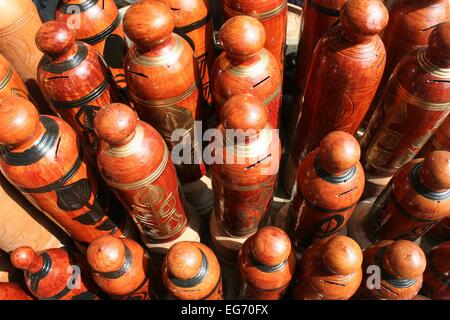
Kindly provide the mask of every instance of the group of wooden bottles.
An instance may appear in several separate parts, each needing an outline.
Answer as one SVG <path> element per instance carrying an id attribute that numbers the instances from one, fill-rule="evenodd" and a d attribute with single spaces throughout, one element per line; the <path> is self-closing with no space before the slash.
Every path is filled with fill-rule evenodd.
<path id="1" fill-rule="evenodd" d="M 450 110 L 450 21 L 450 3 L 438 0 L 396 1 L 389 12 L 380 0 L 333 1 L 305 1 L 298 59 L 298 90 L 290 124 L 280 122 L 281 109 L 287 1 L 223 1 L 224 21 L 217 38 L 223 52 L 215 57 L 209 1 L 141 0 L 130 6 L 122 19 L 113 0 L 60 1 L 55 20 L 41 24 L 31 1 L 19 0 L 5 8 L 15 18 L 0 24 L 0 53 L 0 105 L 0 169 L 7 181 L 1 181 L 10 213 L 0 211 L 0 249 L 10 254 L 12 266 L 24 271 L 26 290 L 13 283 L 0 282 L 0 299 L 223 299 L 222 270 L 226 265 L 237 268 L 240 278 L 240 299 L 414 299 L 419 292 L 431 299 L 450 299 L 450 287 L 446 279 L 450 269 L 450 153 L 448 114 Z M 275 129 L 291 130 L 292 144 L 286 169 L 280 182 L 293 197 L 272 220 L 269 213 L 277 181 L 283 143 Z M 214 162 L 209 165 L 213 195 L 206 191 L 203 181 L 208 169 L 202 158 L 210 148 Z M 209 218 L 210 248 L 200 241 L 202 220 Z M 204 149 L 204 132 L 212 126 L 222 134 Z M 418 243 L 438 244 L 425 255 Z M 43 224 L 37 222 L 42 212 L 51 220 Z M 48 105 L 57 116 L 38 114 L 45 113 Z M 57 237 L 48 230 L 62 230 Z"/>

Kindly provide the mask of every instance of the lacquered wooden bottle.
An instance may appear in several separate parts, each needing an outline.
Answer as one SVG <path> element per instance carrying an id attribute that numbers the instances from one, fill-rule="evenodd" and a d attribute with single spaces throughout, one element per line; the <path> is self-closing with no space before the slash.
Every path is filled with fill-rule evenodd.
<path id="1" fill-rule="evenodd" d="M 296 192 L 289 206 L 288 222 L 293 231 L 292 236 L 294 245 L 298 251 L 302 251 L 310 246 L 314 241 L 334 236 L 345 226 L 362 194 L 364 189 L 364 174 L 362 166 L 359 162 L 360 150 L 357 140 L 350 134 L 340 131 L 334 131 L 325 136 L 318 148 L 306 156 L 299 168 L 297 176 Z"/>
<path id="2" fill-rule="evenodd" d="M 0 167 L 3 174 L 31 202 L 40 210 L 60 224 L 70 235 L 75 240 L 82 243 L 89 243 L 100 235 L 109 234 L 120 236 L 122 232 L 118 229 L 125 217 L 117 205 L 111 205 L 111 198 L 109 194 L 100 184 L 91 167 L 92 165 L 84 155 L 75 131 L 61 119 L 50 116 L 40 116 L 35 108 L 28 100 L 18 97 L 11 97 L 0 100 L 0 142 L 1 146 Z"/>
<path id="3" fill-rule="evenodd" d="M 184 144 L 188 145 L 187 151 L 191 150 L 191 164 L 176 164 L 178 175 L 182 183 L 197 181 L 205 172 L 204 165 L 198 157 L 201 150 L 201 143 L 195 140 L 195 134 L 201 134 L 198 129 L 194 129 L 194 122 L 201 120 L 202 104 L 202 98 L 201 85 L 193 52 L 188 42 L 173 32 L 175 25 L 174 15 L 166 5 L 160 2 L 149 0 L 135 3 L 129 8 L 124 17 L 124 29 L 126 34 L 134 43 L 127 54 L 125 62 L 126 77 L 130 94 L 133 99 L 141 119 L 152 125 L 162 135 L 170 150 L 178 149 Z M 172 133 L 177 129 L 186 129 L 178 138 L 186 142 L 171 139 Z"/>
<path id="4" fill-rule="evenodd" d="M 425 160 L 421 159 L 412 161 L 400 169 L 383 191 L 370 209 L 358 211 L 358 217 L 355 216 L 354 222 L 360 226 L 352 226 L 353 232 L 349 236 L 353 237 L 364 248 L 367 239 L 373 243 L 382 240 L 393 240 L 404 239 L 415 241 L 443 218 L 450 217 L 450 152 L 442 151 L 433 151 Z"/>
<path id="5" fill-rule="evenodd" d="M 356 296 L 360 299 L 381 300 L 409 300 L 414 298 L 418 293 L 422 285 L 423 279 L 423 275 L 426 265 L 426 258 L 424 253 L 420 247 L 414 243 L 406 240 L 393 241 L 387 240 L 378 243 L 364 251 L 363 256 L 363 280 Z"/>
<path id="6" fill-rule="evenodd" d="M 144 243 L 151 249 L 161 243 L 179 242 L 182 235 L 193 231 L 187 229 L 188 223 L 179 190 L 178 181 L 168 148 L 160 134 L 150 125 L 138 119 L 136 112 L 124 104 L 112 104 L 105 106 L 99 111 L 95 120 L 95 129 L 101 140 L 98 150 L 97 161 L 99 171 L 105 181 L 115 192 L 118 197 L 124 204 L 136 224 Z"/>
<path id="7" fill-rule="evenodd" d="M 426 236 L 436 243 L 441 243 L 445 242 L 450 241 L 450 217 L 447 217 L 439 222 L 426 233 Z"/>
<path id="8" fill-rule="evenodd" d="M 150 300 L 154 298 L 148 276 L 151 264 L 149 256 L 141 246 L 136 242 L 130 239 L 118 239 L 114 237 L 106 235 L 98 238 L 89 245 L 87 252 L 87 260 L 92 270 L 92 278 L 99 287 L 113 299 L 120 300 Z"/>
<path id="9" fill-rule="evenodd" d="M 294 289 L 293 298 L 301 300 L 348 300 L 353 296 L 360 286 L 362 278 L 362 273 L 363 254 L 361 249 L 355 241 L 345 236 L 337 236 L 329 239 L 323 239 L 310 246 L 304 253 L 301 259 L 298 274 L 299 275 Z"/>
<path id="10" fill-rule="evenodd" d="M 225 21 L 232 17 L 240 15 L 246 15 L 251 16 L 259 20 L 263 25 L 266 31 L 267 36 L 265 42 L 264 47 L 271 52 L 278 62 L 280 70 L 283 72 L 284 66 L 284 61 L 286 42 L 287 16 L 288 9 L 287 4 L 288 0 L 222 0 L 223 8 L 223 16 Z"/>
<path id="11" fill-rule="evenodd" d="M 76 257 L 71 254 L 64 248 L 50 249 L 41 252 L 37 252 L 28 247 L 19 247 L 11 253 L 11 261 L 14 267 L 24 271 L 24 276 L 26 285 L 31 294 L 36 298 L 40 300 L 98 300 L 98 289 L 90 278 L 89 271 L 86 267 L 86 263 L 80 255 Z"/>
<path id="12" fill-rule="evenodd" d="M 33 299 L 30 295 L 20 288 L 20 286 L 14 283 L 0 282 L 0 301 L 7 300 L 33 300 Z"/>
<path id="13" fill-rule="evenodd" d="M 409 161 L 412 160 L 446 118 L 450 111 L 450 22 L 444 22 L 435 27 L 429 38 L 429 44 L 427 48 L 420 49 L 413 55 L 404 58 L 398 66 L 389 81 L 382 97 L 370 121 L 365 134 L 361 141 L 363 153 L 362 161 L 367 173 L 366 177 L 390 177 Z M 365 194 L 367 197 L 377 195 L 381 190 L 383 185 Z"/>
<path id="14" fill-rule="evenodd" d="M 387 54 L 385 71 L 371 109 L 368 113 L 369 117 L 375 107 L 378 100 L 383 93 L 383 89 L 391 76 L 395 68 L 402 59 L 404 57 L 410 54 L 415 50 L 419 48 L 427 45 L 429 36 L 436 25 L 449 19 L 450 17 L 450 3 L 446 0 L 420 0 L 414 1 L 400 0 L 395 2 L 389 11 L 389 22 L 383 34 L 383 41 L 385 45 Z"/>
<path id="15" fill-rule="evenodd" d="M 18 96 L 29 99 L 31 98 L 29 95 L 28 90 L 24 83 L 17 72 L 15 70 L 10 62 L 0 53 L 0 99 L 10 96 Z"/>
<path id="16" fill-rule="evenodd" d="M 180 242 L 171 247 L 164 259 L 161 269 L 163 281 L 166 288 L 172 298 L 183 300 L 223 300 L 223 295 L 221 269 L 218 261 L 212 250 L 205 245 L 201 243 L 185 241 L 186 242 Z"/>
<path id="17" fill-rule="evenodd" d="M 0 249 L 8 253 L 21 246 L 28 246 L 38 251 L 46 249 L 60 247 L 63 245 L 61 241 L 66 242 L 67 238 L 65 233 L 52 223 L 45 217 L 33 206 L 0 174 Z"/>
<path id="18" fill-rule="evenodd" d="M 174 32 L 184 38 L 191 46 L 197 61 L 199 71 L 203 86 L 203 100 L 210 106 L 212 103 L 211 96 L 209 75 L 215 56 L 215 51 L 213 35 L 213 24 L 210 12 L 210 2 L 207 0 L 159 0 L 166 4 L 172 11 L 175 19 L 175 25 Z M 211 107 L 204 113 L 209 113 Z"/>
<path id="19" fill-rule="evenodd" d="M 440 245 L 435 247 L 428 252 L 427 257 L 427 266 L 423 276 L 423 284 L 421 293 L 431 299 L 436 300 L 450 300 L 450 285 L 449 281 L 450 267 L 450 242 L 445 242 Z"/>
<path id="20" fill-rule="evenodd" d="M 264 223 L 273 197 L 281 154 L 281 147 L 277 132 L 268 123 L 267 110 L 260 100 L 249 94 L 232 96 L 224 106 L 221 113 L 221 123 L 218 128 L 222 134 L 222 141 L 216 141 L 212 153 L 215 160 L 211 166 L 212 186 L 214 193 L 215 215 L 218 222 L 229 235 L 238 237 L 254 233 L 258 227 Z"/>
<path id="21" fill-rule="evenodd" d="M 245 242 L 239 253 L 238 260 L 238 266 L 241 278 L 240 299 L 263 300 L 277 300 L 282 298 L 288 286 L 294 275 L 296 263 L 295 254 L 288 236 L 283 230 L 270 226 L 262 228 Z"/>
<path id="22" fill-rule="evenodd" d="M 0 52 L 5 58 L 9 60 L 26 85 L 33 98 L 38 105 L 40 111 L 46 113 L 49 111 L 48 104 L 42 94 L 37 82 L 37 67 L 43 53 L 36 47 L 34 36 L 42 24 L 37 10 L 33 2 L 28 0 L 0 0 L 0 11 L 4 14 L 0 24 Z"/>
<path id="23" fill-rule="evenodd" d="M 55 111 L 68 123 L 74 128 L 85 144 L 90 155 L 94 157 L 98 141 L 94 131 L 93 124 L 96 112 L 103 106 L 119 99 L 119 95 L 111 78 L 108 68 L 101 57 L 95 49 L 89 45 L 75 40 L 75 33 L 64 22 L 56 21 L 51 21 L 43 24 L 36 35 L 36 43 L 39 49 L 45 54 L 38 67 L 38 82 L 47 98 L 51 101 Z"/>
<path id="24" fill-rule="evenodd" d="M 60 0 L 55 16 L 57 20 L 65 22 L 75 31 L 77 40 L 87 43 L 96 49 L 103 57 L 112 72 L 115 83 L 122 89 L 126 86 L 124 71 L 124 58 L 128 49 L 118 8 L 113 0 Z"/>
<path id="25" fill-rule="evenodd" d="M 425 157 L 431 152 L 435 150 L 443 150 L 450 151 L 450 118 L 448 115 L 443 122 L 435 132 L 434 134 L 420 151 L 418 155 L 420 157 Z"/>
<path id="26" fill-rule="evenodd" d="M 262 24 L 254 18 L 240 15 L 229 19 L 221 28 L 219 34 L 219 41 L 224 51 L 216 60 L 213 66 L 211 77 L 213 102 L 219 117 L 222 108 L 226 101 L 234 95 L 249 93 L 262 100 L 268 111 L 268 118 L 269 122 L 273 128 L 279 128 L 279 116 L 281 101 L 282 81 L 281 70 L 277 64 L 277 60 L 268 50 L 263 47 L 266 39 L 266 33 Z"/>
<path id="27" fill-rule="evenodd" d="M 386 55 L 384 46 L 379 34 L 384 28 L 388 21 L 388 12 L 382 2 L 377 0 L 349 0 L 344 4 L 340 17 L 341 24 L 328 31 L 317 45 L 312 59 L 305 90 L 305 95 L 300 116 L 292 146 L 288 167 L 292 167 L 296 168 L 301 160 L 310 152 L 316 148 L 327 133 L 337 130 L 355 134 L 371 103 L 382 76 L 384 68 Z M 286 190 L 291 191 L 291 183 L 287 182 Z M 295 169 L 290 168 L 290 172 L 295 172 Z"/>

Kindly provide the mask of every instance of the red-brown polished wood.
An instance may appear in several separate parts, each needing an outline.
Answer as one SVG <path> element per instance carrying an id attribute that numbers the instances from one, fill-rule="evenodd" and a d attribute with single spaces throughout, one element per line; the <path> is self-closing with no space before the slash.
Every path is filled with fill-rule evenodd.
<path id="1" fill-rule="evenodd" d="M 296 263 L 295 254 L 288 236 L 283 230 L 270 226 L 263 228 L 246 240 L 239 253 L 238 260 L 238 266 L 241 278 L 240 299 L 263 300 L 277 300 L 282 298 L 288 286 L 294 275 Z"/>
<path id="2" fill-rule="evenodd" d="M 356 295 L 357 298 L 364 299 L 387 300 L 409 300 L 414 298 L 418 293 L 422 285 L 423 279 L 423 275 L 426 265 L 426 258 L 424 253 L 420 247 L 414 243 L 407 240 L 402 240 L 394 241 L 386 240 L 378 243 L 369 248 L 364 251 L 363 266 L 363 279 L 360 287 Z M 382 280 L 377 287 L 376 279 Z M 374 273 L 378 273 L 376 277 L 373 277 Z M 373 287 L 369 289 L 368 285 Z"/>
<path id="3" fill-rule="evenodd" d="M 33 2 L 28 0 L 0 0 L 0 10 L 3 14 L 0 23 L 0 53 L 6 57 L 11 63 L 26 85 L 34 100 L 37 102 L 40 112 L 47 113 L 50 111 L 47 102 L 43 96 L 37 82 L 37 67 L 42 54 L 36 46 L 34 39 L 35 34 L 42 24 L 37 10 Z"/>
<path id="4" fill-rule="evenodd" d="M 11 253 L 11 261 L 14 267 L 24 271 L 25 282 L 28 289 L 35 298 L 42 300 L 96 300 L 100 298 L 97 295 L 99 290 L 95 285 L 89 275 L 89 271 L 86 267 L 86 263 L 81 256 L 75 256 L 71 254 L 66 250 L 62 248 L 53 249 L 37 252 L 28 247 L 19 247 Z"/>
<path id="5" fill-rule="evenodd" d="M 355 134 L 372 101 L 384 70 L 385 60 L 385 49 L 382 41 L 378 34 L 383 30 L 388 21 L 388 12 L 382 2 L 377 0 L 349 0 L 343 6 L 340 17 L 341 24 L 333 28 L 320 40 L 314 52 L 305 89 L 305 94 L 300 117 L 291 151 L 291 156 L 295 164 L 299 163 L 305 156 L 319 145 L 322 139 L 327 133 L 337 130 Z"/>
<path id="6" fill-rule="evenodd" d="M 88 243 L 101 235 L 107 234 L 122 235 L 117 225 L 122 226 L 122 222 L 125 218 L 117 205 L 113 205 L 111 196 L 100 184 L 91 167 L 92 165 L 84 155 L 75 131 L 61 119 L 50 116 L 40 116 L 34 106 L 28 100 L 18 97 L 11 97 L 0 100 L 0 141 L 1 147 L 0 168 L 5 177 L 20 191 L 24 194 L 27 199 L 48 216 L 55 220 L 76 240 L 83 243 Z"/>
<path id="7" fill-rule="evenodd" d="M 316 240 L 334 236 L 345 226 L 362 194 L 364 189 L 364 174 L 362 166 L 359 161 L 360 155 L 360 148 L 356 139 L 348 133 L 340 131 L 334 131 L 325 136 L 318 148 L 312 152 L 302 161 L 297 174 L 297 184 L 296 191 L 289 208 L 290 227 L 293 231 L 293 244 L 299 251 L 307 248 Z"/>
<path id="8" fill-rule="evenodd" d="M 266 109 L 260 100 L 249 94 L 232 96 L 223 107 L 221 115 L 221 123 L 218 128 L 222 134 L 222 140 L 214 142 L 214 149 L 212 153 L 215 160 L 211 166 L 212 186 L 214 193 L 215 214 L 218 221 L 226 232 L 232 236 L 241 236 L 254 233 L 260 224 L 264 224 L 273 196 L 281 154 L 281 148 L 278 133 L 269 126 L 267 119 L 267 113 Z"/>
<path id="9" fill-rule="evenodd" d="M 367 174 L 385 177 L 391 176 L 400 168 L 415 157 L 422 147 L 446 118 L 450 111 L 450 22 L 444 22 L 435 27 L 429 38 L 429 44 L 427 48 L 422 48 L 413 55 L 404 58 L 396 69 L 389 82 L 377 108 L 370 121 L 365 134 L 361 141 L 363 153 L 362 161 Z"/>
<path id="10" fill-rule="evenodd" d="M 423 278 L 423 284 L 421 293 L 427 297 L 434 300 L 450 300 L 450 285 L 449 281 L 450 269 L 450 242 L 446 242 L 433 248 L 427 253 L 427 266 Z"/>
<path id="11" fill-rule="evenodd" d="M 281 101 L 282 81 L 281 70 L 278 66 L 276 58 L 267 49 L 263 48 L 266 37 L 266 33 L 263 26 L 257 19 L 247 16 L 240 15 L 229 19 L 221 28 L 219 34 L 219 41 L 222 46 L 224 51 L 216 60 L 213 66 L 211 77 L 212 89 L 212 98 L 218 115 L 220 115 L 221 110 L 226 101 L 234 95 L 249 93 L 263 101 L 268 111 L 268 116 L 269 122 L 273 128 L 279 128 L 279 116 Z"/>
<path id="12" fill-rule="evenodd" d="M 165 242 L 178 238 L 185 229 L 188 223 L 179 193 L 177 176 L 170 157 L 169 151 L 160 134 L 150 125 L 138 119 L 136 112 L 126 105 L 117 103 L 105 106 L 98 112 L 95 122 L 95 129 L 101 141 L 98 148 L 97 161 L 99 171 L 105 181 L 115 192 L 118 197 L 124 204 L 137 226 L 144 243 Z"/>
<path id="13" fill-rule="evenodd" d="M 180 137 L 190 143 L 191 164 L 180 164 L 176 165 L 178 175 L 182 183 L 192 182 L 200 179 L 205 172 L 204 163 L 196 164 L 195 159 L 201 149 L 201 144 L 194 139 L 194 129 L 194 121 L 202 119 L 202 96 L 201 83 L 193 52 L 188 42 L 173 32 L 175 25 L 175 19 L 171 10 L 163 3 L 150 0 L 135 3 L 129 8 L 124 17 L 124 29 L 126 34 L 134 43 L 127 54 L 125 62 L 126 77 L 130 94 L 134 101 L 141 119 L 152 125 L 162 135 L 170 150 L 182 146 L 182 142 L 172 141 L 171 136 L 175 129 L 186 129 L 185 133 Z"/>
<path id="14" fill-rule="evenodd" d="M 225 21 L 232 17 L 240 15 L 246 15 L 251 16 L 259 20 L 263 25 L 266 31 L 266 38 L 264 47 L 271 52 L 278 62 L 280 70 L 283 72 L 284 66 L 284 61 L 286 42 L 287 16 L 288 9 L 287 0 L 222 0 L 223 8 L 223 16 Z"/>
<path id="15" fill-rule="evenodd" d="M 221 269 L 218 261 L 212 250 L 203 244 L 196 242 L 183 241 L 175 244 L 169 250 L 164 260 L 161 268 L 163 281 L 165 286 L 172 297 L 181 300 L 223 300 L 223 295 Z"/>
<path id="16" fill-rule="evenodd" d="M 425 146 L 421 149 L 418 155 L 420 157 L 425 157 L 431 152 L 435 150 L 443 150 L 450 151 L 450 118 L 448 115 L 443 123 L 439 127 L 435 132 L 433 136 L 429 139 Z"/>
<path id="17" fill-rule="evenodd" d="M 150 300 L 154 298 L 149 279 L 150 269 L 150 258 L 143 248 L 136 242 L 130 239 L 118 239 L 114 237 L 106 235 L 98 238 L 91 243 L 87 250 L 87 260 L 92 269 L 92 275 L 93 279 L 98 286 L 113 299 L 122 300 Z"/>
<path id="18" fill-rule="evenodd" d="M 10 62 L 0 53 L 0 99 L 10 96 L 18 96 L 29 99 L 31 98 L 29 95 L 28 90 L 24 83 L 17 72 L 15 70 Z"/>
<path id="19" fill-rule="evenodd" d="M 442 220 L 429 230 L 426 234 L 427 237 L 431 238 L 434 242 L 439 243 L 450 241 L 450 217 L 449 217 Z"/>
<path id="20" fill-rule="evenodd" d="M 128 48 L 126 43 L 121 20 L 117 6 L 113 0 L 60 0 L 55 16 L 57 20 L 65 22 L 75 31 L 77 40 L 82 41 L 91 45 L 101 54 L 109 67 L 113 75 L 115 83 L 122 89 L 126 86 L 124 70 L 124 58 Z"/>
<path id="21" fill-rule="evenodd" d="M 362 278 L 362 270 L 363 254 L 358 244 L 352 239 L 345 236 L 338 236 L 328 239 L 323 239 L 315 243 L 306 250 L 301 259 L 298 273 L 299 277 L 296 284 L 293 295 L 294 299 L 305 300 L 347 300 L 351 298 L 359 288 Z"/>
<path id="22" fill-rule="evenodd" d="M 7 300 L 33 300 L 33 299 L 30 295 L 20 288 L 20 286 L 14 283 L 12 283 L 0 282 L 0 301 Z"/>
<path id="23" fill-rule="evenodd" d="M 203 86 L 203 100 L 210 106 L 212 102 L 211 97 L 209 75 L 215 56 L 215 51 L 213 35 L 213 24 L 210 12 L 211 10 L 209 0 L 158 0 L 165 3 L 173 12 L 175 20 L 175 25 L 174 32 L 184 38 L 191 46 L 197 61 L 199 71 Z M 210 113 L 209 107 L 206 113 Z"/>
<path id="24" fill-rule="evenodd" d="M 450 17 L 450 4 L 448 0 L 418 0 L 414 1 L 406 0 L 395 1 L 389 12 L 389 22 L 383 34 L 383 39 L 386 49 L 386 65 L 382 79 L 370 111 L 366 116 L 370 116 L 376 106 L 376 104 L 383 93 L 383 90 L 398 63 L 406 56 L 410 54 L 415 50 L 419 48 L 427 45 L 429 36 L 436 25 L 449 19 Z"/>
<path id="25" fill-rule="evenodd" d="M 415 160 L 402 167 L 379 196 L 363 221 L 363 227 L 368 238 L 373 242 L 381 240 L 406 239 L 414 241 L 442 219 L 450 216 L 450 152 L 444 151 L 433 151 L 425 160 L 421 159 Z"/>
<path id="26" fill-rule="evenodd" d="M 96 112 L 103 106 L 119 99 L 117 90 L 110 76 L 108 68 L 96 50 L 89 45 L 75 40 L 75 33 L 62 21 L 51 21 L 43 24 L 36 35 L 36 43 L 39 49 L 45 54 L 38 67 L 38 81 L 47 99 L 51 101 L 55 112 L 74 128 L 81 138 L 89 151 L 89 155 L 94 156 L 98 141 L 94 131 L 93 124 Z"/>

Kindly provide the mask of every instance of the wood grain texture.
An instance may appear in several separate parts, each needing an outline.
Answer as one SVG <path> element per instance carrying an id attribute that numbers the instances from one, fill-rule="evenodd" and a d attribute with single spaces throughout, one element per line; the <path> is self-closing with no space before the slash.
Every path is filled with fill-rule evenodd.
<path id="1" fill-rule="evenodd" d="M 431 152 L 435 150 L 443 150 L 450 151 L 450 118 L 448 115 L 446 118 L 435 132 L 433 136 L 430 139 L 420 151 L 417 157 L 425 157 Z"/>
<path id="2" fill-rule="evenodd" d="M 450 242 L 446 242 L 433 248 L 427 253 L 427 267 L 424 274 L 423 285 L 421 293 L 427 297 L 434 300 L 450 300 L 450 286 L 447 280 L 449 276 L 447 276 L 450 271 Z"/>
<path id="3" fill-rule="evenodd" d="M 12 283 L 0 282 L 0 300 L 33 300 L 33 299 L 30 295 L 20 288 L 20 286 L 14 283 Z"/>
<path id="4" fill-rule="evenodd" d="M 2 172 L 8 181 L 21 191 L 29 201 L 48 216 L 55 220 L 76 240 L 83 243 L 88 243 L 101 235 L 107 234 L 122 235 L 119 226 L 123 228 L 125 217 L 107 190 L 100 183 L 92 168 L 92 164 L 85 155 L 75 132 L 69 125 L 59 118 L 48 116 L 39 116 L 33 105 L 24 98 L 16 97 L 10 97 L 0 100 L 1 125 L 0 140 L 2 147 L 0 164 Z"/>
<path id="5" fill-rule="evenodd" d="M 18 96 L 29 99 L 32 99 L 25 84 L 20 77 L 10 62 L 0 53 L 0 99 L 10 96 Z"/>
<path id="6" fill-rule="evenodd" d="M 433 227 L 426 234 L 426 236 L 432 239 L 436 242 L 439 243 L 450 241 L 450 216 L 449 218 L 445 218 L 438 223 Z"/>

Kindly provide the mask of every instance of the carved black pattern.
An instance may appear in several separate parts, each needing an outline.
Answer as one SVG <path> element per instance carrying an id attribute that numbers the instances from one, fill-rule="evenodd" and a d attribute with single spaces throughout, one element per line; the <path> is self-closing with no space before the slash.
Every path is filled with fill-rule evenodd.
<path id="1" fill-rule="evenodd" d="M 125 40 L 118 35 L 112 33 L 106 40 L 104 49 L 103 54 L 105 61 L 110 68 L 120 69 L 124 67 L 124 61 L 127 50 L 127 46 Z"/>

